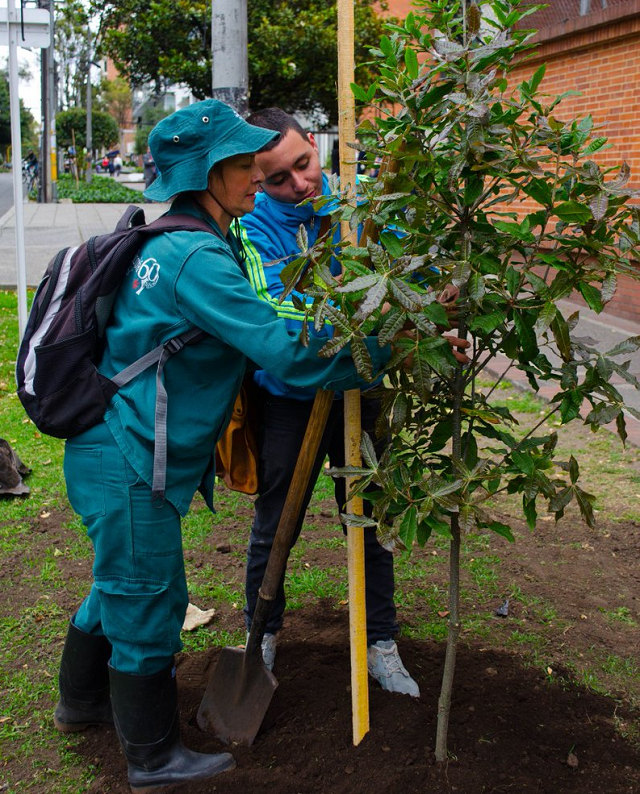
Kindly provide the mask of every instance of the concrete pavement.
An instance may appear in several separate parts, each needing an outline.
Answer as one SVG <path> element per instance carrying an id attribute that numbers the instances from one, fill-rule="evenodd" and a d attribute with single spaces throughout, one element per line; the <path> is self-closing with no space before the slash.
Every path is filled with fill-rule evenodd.
<path id="1" fill-rule="evenodd" d="M 41 204 L 30 202 L 23 204 L 24 214 L 26 276 L 28 286 L 37 286 L 49 261 L 61 248 L 82 242 L 95 235 L 112 231 L 128 204 L 75 204 L 71 203 Z M 15 245 L 15 213 L 12 207 L 0 220 L 0 288 L 15 288 L 17 279 Z M 144 208 L 148 222 L 153 220 L 166 211 L 169 205 L 157 203 L 142 203 L 142 196 L 140 206 Z"/>
<path id="2" fill-rule="evenodd" d="M 128 204 L 77 204 L 61 202 L 57 204 L 44 204 L 28 203 L 24 205 L 24 214 L 27 284 L 34 287 L 38 284 L 49 261 L 60 248 L 82 242 L 91 236 L 112 231 Z M 590 338 L 598 349 L 606 351 L 630 336 L 640 336 L 640 323 L 633 323 L 608 314 L 597 315 L 584 306 L 568 301 L 561 301 L 560 306 L 566 318 L 579 308 L 581 318 L 575 332 L 579 335 Z M 13 207 L 0 220 L 0 288 L 16 288 L 15 242 L 15 217 Z M 615 375 L 612 381 L 629 405 L 640 412 L 640 392 Z M 143 203 L 139 205 L 144 208 L 148 222 L 154 220 L 167 210 L 169 204 Z M 628 423 L 629 441 L 640 447 L 640 422 L 629 416 Z M 617 360 L 631 359 L 630 372 L 640 379 L 640 353 L 636 352 Z M 510 364 L 505 357 L 499 357 L 487 368 L 495 375 L 500 375 Z M 512 368 L 506 376 L 518 386 L 528 388 L 527 378 Z M 547 400 L 555 394 L 553 387 L 544 386 L 540 392 Z"/>

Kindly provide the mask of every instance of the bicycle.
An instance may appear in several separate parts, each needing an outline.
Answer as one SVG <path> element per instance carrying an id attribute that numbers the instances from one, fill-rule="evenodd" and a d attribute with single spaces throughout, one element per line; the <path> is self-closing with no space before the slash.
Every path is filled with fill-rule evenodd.
<path id="1" fill-rule="evenodd" d="M 38 189 L 38 165 L 37 161 L 30 161 L 24 160 L 22 163 L 22 175 L 23 183 L 26 188 L 27 196 Z"/>

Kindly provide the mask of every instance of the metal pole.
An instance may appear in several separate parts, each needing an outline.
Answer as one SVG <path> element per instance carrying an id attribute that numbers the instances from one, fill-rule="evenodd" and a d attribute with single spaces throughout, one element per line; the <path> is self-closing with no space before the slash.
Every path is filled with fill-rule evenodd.
<path id="1" fill-rule="evenodd" d="M 91 32 L 89 26 L 87 29 L 87 84 L 86 107 L 86 183 L 90 184 L 92 180 L 92 166 L 93 162 L 92 151 L 92 94 L 91 71 L 92 60 L 91 55 Z"/>
<path id="2" fill-rule="evenodd" d="M 26 261 L 25 260 L 24 217 L 22 174 L 22 148 L 20 118 L 20 107 L 18 85 L 18 63 L 17 54 L 19 26 L 11 23 L 16 23 L 15 0 L 8 0 L 10 111 L 11 119 L 12 159 L 12 168 L 14 195 L 15 233 L 19 334 L 19 340 L 23 337 L 27 319 Z"/>
<path id="3" fill-rule="evenodd" d="M 54 76 L 55 76 L 54 15 L 54 0 L 49 0 L 50 24 L 52 43 L 46 50 L 47 56 L 48 103 L 49 113 L 48 126 L 44 129 L 44 133 L 48 135 L 49 141 L 49 155 L 51 190 L 48 201 L 57 202 L 57 149 L 55 123 L 56 110 L 57 106 Z"/>
<path id="4" fill-rule="evenodd" d="M 217 0 L 212 5 L 212 97 L 230 105 L 241 115 L 246 115 L 248 111 L 248 56 L 247 43 L 248 39 L 247 0 Z"/>
<path id="5" fill-rule="evenodd" d="M 41 127 L 39 157 L 39 171 L 38 202 L 43 203 L 47 201 L 47 187 L 50 183 L 49 176 L 50 171 L 49 166 L 49 139 L 47 134 L 48 126 L 47 74 L 46 76 L 47 53 L 45 49 L 42 49 L 40 54 L 41 76 Z"/>
<path id="6" fill-rule="evenodd" d="M 39 200 L 44 203 L 50 203 L 52 194 L 51 177 L 51 155 L 49 130 L 50 126 L 50 105 L 49 94 L 50 90 L 49 69 L 49 50 L 53 48 L 53 41 L 51 47 L 41 50 L 41 133 L 40 182 Z M 53 0 L 39 0 L 39 7 L 48 10 L 53 3 Z"/>

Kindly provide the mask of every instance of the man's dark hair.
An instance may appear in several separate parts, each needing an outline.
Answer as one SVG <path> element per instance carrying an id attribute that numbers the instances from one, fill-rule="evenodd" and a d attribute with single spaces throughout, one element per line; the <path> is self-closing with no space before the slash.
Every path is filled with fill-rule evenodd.
<path id="1" fill-rule="evenodd" d="M 277 107 L 270 107 L 251 113 L 245 120 L 251 124 L 262 128 L 279 132 L 280 136 L 271 141 L 264 146 L 260 151 L 268 151 L 275 147 L 281 139 L 291 130 L 298 134 L 307 141 L 307 134 L 303 128 L 294 117 Z"/>

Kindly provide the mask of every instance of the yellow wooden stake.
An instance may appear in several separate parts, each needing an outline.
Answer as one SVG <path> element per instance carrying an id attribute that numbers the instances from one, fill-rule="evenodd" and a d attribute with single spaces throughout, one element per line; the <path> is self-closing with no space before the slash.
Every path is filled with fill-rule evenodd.
<path id="1" fill-rule="evenodd" d="M 351 669 L 353 744 L 358 745 L 369 730 L 369 700 L 368 695 L 364 552 L 364 530 L 360 527 L 347 526 Z M 355 102 L 350 86 L 354 79 L 354 0 L 337 0 L 339 146 L 341 187 L 349 190 L 352 201 L 356 201 L 356 152 L 346 144 L 355 140 Z M 345 457 L 347 465 L 361 465 L 360 446 L 361 427 L 360 408 L 360 390 L 345 392 Z M 362 499 L 349 496 L 347 511 L 356 515 L 363 515 Z M 342 222 L 341 235 L 343 241 L 357 242 L 357 232 L 350 229 L 348 223 Z"/>

